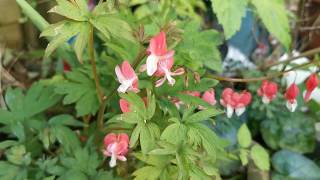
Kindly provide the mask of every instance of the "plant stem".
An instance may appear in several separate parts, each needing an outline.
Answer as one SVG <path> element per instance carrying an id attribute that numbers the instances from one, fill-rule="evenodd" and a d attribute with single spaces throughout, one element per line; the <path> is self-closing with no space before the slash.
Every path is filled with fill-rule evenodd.
<path id="1" fill-rule="evenodd" d="M 90 29 L 89 46 L 89 51 L 91 64 L 94 78 L 95 82 L 96 88 L 98 99 L 100 103 L 101 104 L 103 100 L 103 93 L 101 88 L 97 71 L 95 58 L 94 51 L 94 38 L 93 27 L 92 25 Z"/>
<path id="2" fill-rule="evenodd" d="M 270 75 L 258 77 L 252 78 L 232 78 L 220 76 L 210 74 L 206 74 L 206 77 L 213 79 L 219 80 L 220 81 L 237 82 L 255 82 L 259 81 L 266 80 L 281 76 L 286 73 L 300 68 L 308 65 L 314 63 L 312 62 L 308 62 L 300 65 L 298 65 L 288 70 L 286 70 L 282 72 L 275 73 Z"/>
<path id="3" fill-rule="evenodd" d="M 17 3 L 21 8 L 23 12 L 33 23 L 40 31 L 42 31 L 49 26 L 49 23 L 33 8 L 29 3 L 24 0 L 16 0 Z"/>
<path id="4" fill-rule="evenodd" d="M 262 69 L 268 68 L 278 65 L 283 64 L 287 64 L 291 62 L 300 58 L 307 57 L 320 53 L 320 47 L 316 48 L 302 53 L 298 56 L 293 57 L 286 59 L 288 60 L 274 62 L 263 66 L 262 65 Z"/>
<path id="5" fill-rule="evenodd" d="M 107 99 L 113 96 L 116 92 L 117 88 L 116 88 L 112 90 L 109 95 L 103 98 L 102 105 L 100 107 L 97 118 L 97 126 L 100 131 L 104 130 L 103 129 L 103 124 L 104 114 L 106 109 L 107 103 Z M 137 67 L 144 58 L 146 55 L 145 50 L 143 47 L 138 54 L 136 58 L 133 63 L 133 69 L 136 69 Z"/>

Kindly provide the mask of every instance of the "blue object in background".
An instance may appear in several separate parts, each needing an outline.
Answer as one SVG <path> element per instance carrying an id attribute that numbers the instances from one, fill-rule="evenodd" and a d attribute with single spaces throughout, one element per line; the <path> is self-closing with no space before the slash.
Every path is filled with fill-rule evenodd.
<path id="1" fill-rule="evenodd" d="M 251 9 L 247 8 L 246 14 L 244 18 L 242 18 L 242 23 L 239 31 L 232 37 L 228 40 L 228 45 L 232 46 L 240 50 L 245 56 L 249 58 L 253 52 L 257 47 L 259 45 L 257 41 L 264 44 L 268 45 L 268 33 L 256 20 Z"/>

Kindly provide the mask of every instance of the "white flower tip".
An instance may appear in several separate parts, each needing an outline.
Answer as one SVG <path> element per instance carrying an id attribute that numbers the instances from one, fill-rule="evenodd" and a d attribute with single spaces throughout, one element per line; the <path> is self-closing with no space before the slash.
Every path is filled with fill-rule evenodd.
<path id="1" fill-rule="evenodd" d="M 235 111 L 237 116 L 241 116 L 245 111 L 247 109 L 244 107 L 239 107 L 241 108 L 236 108 Z"/>
<path id="2" fill-rule="evenodd" d="M 230 105 L 227 105 L 227 117 L 230 118 L 232 117 L 234 110 Z"/>
<path id="3" fill-rule="evenodd" d="M 265 104 L 269 104 L 270 103 L 270 99 L 268 97 L 264 96 L 262 98 L 262 102 Z"/>
<path id="4" fill-rule="evenodd" d="M 151 76 L 156 72 L 157 68 L 158 60 L 157 56 L 151 55 L 149 55 L 146 61 L 146 65 L 147 73 L 148 76 Z"/>
<path id="5" fill-rule="evenodd" d="M 296 109 L 298 105 L 296 100 L 292 103 L 291 104 L 288 100 L 286 104 L 286 105 L 288 109 L 290 112 L 294 112 Z"/>
<path id="6" fill-rule="evenodd" d="M 112 168 L 116 166 L 116 159 L 111 159 L 109 163 L 109 166 Z"/>

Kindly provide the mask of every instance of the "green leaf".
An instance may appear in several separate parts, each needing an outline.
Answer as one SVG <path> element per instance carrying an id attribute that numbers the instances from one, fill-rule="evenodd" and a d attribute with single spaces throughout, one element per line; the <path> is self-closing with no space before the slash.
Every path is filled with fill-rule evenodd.
<path id="1" fill-rule="evenodd" d="M 141 133 L 141 125 L 140 127 L 139 125 L 135 127 L 131 135 L 130 140 L 130 148 L 134 147 L 136 144 L 139 138 L 139 134 Z"/>
<path id="2" fill-rule="evenodd" d="M 27 152 L 25 146 L 21 145 L 17 145 L 19 146 L 15 146 L 11 147 L 7 152 L 6 150 L 6 157 L 10 163 L 12 163 L 16 165 L 29 165 L 31 162 L 31 154 Z"/>
<path id="3" fill-rule="evenodd" d="M 90 27 L 89 23 L 84 23 L 78 28 L 79 32 L 76 37 L 76 39 L 74 45 L 74 49 L 77 57 L 80 62 L 83 62 L 82 55 L 85 48 L 88 43 L 90 31 Z"/>
<path id="4" fill-rule="evenodd" d="M 151 150 L 154 148 L 155 144 L 154 144 L 155 142 L 153 138 L 152 138 L 153 136 L 150 131 L 150 130 L 147 125 L 141 124 L 143 125 L 138 125 L 141 126 L 140 135 L 140 141 L 141 149 L 144 154 L 146 154 Z"/>
<path id="5" fill-rule="evenodd" d="M 112 171 L 102 171 L 98 172 L 98 173 L 93 180 L 122 180 L 122 178 L 118 177 L 114 177 L 112 173 Z"/>
<path id="6" fill-rule="evenodd" d="M 49 123 L 51 126 L 64 125 L 78 127 L 82 127 L 85 125 L 82 122 L 75 119 L 74 118 L 73 116 L 65 114 L 63 114 L 61 115 L 55 116 L 51 118 L 50 117 Z"/>
<path id="7" fill-rule="evenodd" d="M 222 36 L 216 30 L 212 30 L 198 31 L 201 29 L 200 22 L 192 21 L 183 25 L 182 29 L 184 30 L 183 39 L 176 48 L 177 49 L 176 60 L 176 64 L 185 66 L 194 70 L 198 70 L 204 66 L 212 70 L 219 72 L 221 72 L 222 68 L 221 58 L 219 51 L 217 47 L 223 42 Z"/>
<path id="8" fill-rule="evenodd" d="M 16 166 L 4 161 L 0 161 L 0 179 L 7 180 L 12 180 L 16 179 L 16 178 L 21 171 L 20 167 Z"/>
<path id="9" fill-rule="evenodd" d="M 159 179 L 159 177 L 161 173 L 161 169 L 158 168 L 153 166 L 145 166 L 141 168 L 136 170 L 132 175 L 135 176 L 135 180 L 147 180 L 145 179 L 151 180 L 155 180 Z"/>
<path id="10" fill-rule="evenodd" d="M 120 96 L 129 102 L 131 111 L 138 114 L 146 119 L 147 119 L 146 108 L 144 102 L 137 94 L 130 92 L 127 94 L 120 94 Z"/>
<path id="11" fill-rule="evenodd" d="M 45 52 L 45 56 L 48 57 L 52 54 L 55 49 L 64 44 L 67 43 L 68 40 L 79 33 L 79 28 L 80 30 L 83 24 L 84 23 L 78 22 L 66 22 L 62 25 L 57 27 L 53 25 L 48 27 L 50 29 L 55 28 L 52 30 L 48 30 L 44 31 L 47 32 L 40 35 L 44 37 L 47 33 L 52 31 L 55 32 L 52 39 L 49 43 L 47 47 Z"/>
<path id="12" fill-rule="evenodd" d="M 73 152 L 80 147 L 80 143 L 79 139 L 75 133 L 70 129 L 64 126 L 53 126 L 51 129 L 52 133 L 56 138 L 65 150 L 66 152 L 71 153 Z"/>
<path id="13" fill-rule="evenodd" d="M 147 154 L 156 155 L 166 155 L 175 154 L 176 152 L 176 150 L 174 149 L 155 149 L 151 151 Z"/>
<path id="14" fill-rule="evenodd" d="M 242 165 L 245 166 L 248 164 L 248 154 L 249 154 L 248 150 L 244 149 L 240 149 L 240 154 L 239 155 Z"/>
<path id="15" fill-rule="evenodd" d="M 252 3 L 256 8 L 260 18 L 262 19 L 262 21 L 270 33 L 276 37 L 288 50 L 291 42 L 289 22 L 286 9 L 285 4 L 283 0 L 270 0 L 266 1 L 256 0 L 251 0 Z"/>
<path id="16" fill-rule="evenodd" d="M 248 0 L 227 0 L 229 1 L 223 0 L 211 0 L 212 3 L 212 7 L 218 18 L 220 24 L 222 24 L 225 34 L 227 39 L 231 38 L 240 28 L 242 19 L 245 15 L 246 13 L 246 9 L 248 2 Z"/>
<path id="17" fill-rule="evenodd" d="M 12 123 L 16 121 L 22 121 L 40 113 L 46 110 L 56 104 L 60 99 L 60 97 L 53 93 L 52 87 L 43 85 L 40 83 L 34 83 L 31 87 L 24 96 L 22 90 L 17 88 L 15 89 L 8 89 L 6 93 L 5 100 L 7 105 L 10 111 L 0 110 L 0 122 L 7 124 Z"/>
<path id="18" fill-rule="evenodd" d="M 162 132 L 161 136 L 161 140 L 164 140 L 173 144 L 177 144 L 176 145 L 180 143 L 184 140 L 186 139 L 187 131 L 187 127 L 186 129 L 185 125 L 179 123 L 175 123 L 170 125 Z"/>
<path id="19" fill-rule="evenodd" d="M 251 134 L 246 124 L 245 123 L 239 128 L 238 132 L 237 137 L 238 142 L 240 146 L 240 147 L 244 148 L 248 148 L 251 144 L 252 141 Z"/>
<path id="20" fill-rule="evenodd" d="M 150 90 L 148 90 L 147 93 L 147 118 L 150 119 L 152 118 L 155 112 L 156 106 L 156 100 L 154 95 L 152 95 Z"/>
<path id="21" fill-rule="evenodd" d="M 131 33 L 132 32 L 131 28 L 127 22 L 117 17 L 109 15 L 99 15 L 101 16 L 97 16 L 92 19 L 90 19 L 90 23 L 104 35 L 105 37 L 110 38 L 110 36 L 112 36 L 116 38 L 125 39 L 129 41 L 134 41 L 134 39 Z"/>
<path id="22" fill-rule="evenodd" d="M 72 179 L 81 180 L 88 180 L 88 178 L 85 174 L 80 171 L 70 170 L 72 171 L 68 171 L 63 175 L 59 178 L 57 179 L 60 180 L 68 180 Z"/>
<path id="23" fill-rule="evenodd" d="M 94 81 L 86 74 L 82 72 L 78 71 L 74 71 L 67 73 L 67 80 L 59 83 L 60 84 L 56 84 L 55 93 L 62 95 L 65 95 L 63 102 L 65 104 L 70 104 L 75 103 L 76 105 L 75 107 L 77 112 L 77 116 L 83 116 L 89 114 L 90 114 L 94 115 L 97 111 L 99 108 L 99 102 Z"/>
<path id="24" fill-rule="evenodd" d="M 87 19 L 86 16 L 85 16 L 88 11 L 88 9 L 85 11 L 83 3 L 84 3 L 83 0 L 77 0 L 78 4 L 74 4 L 68 1 L 62 0 L 57 0 L 58 5 L 52 8 L 49 12 L 57 13 L 58 14 L 67 18 L 78 21 L 84 21 Z"/>
<path id="25" fill-rule="evenodd" d="M 191 105 L 196 106 L 200 105 L 207 108 L 212 108 L 212 105 L 209 104 L 203 100 L 201 98 L 186 94 L 175 94 L 175 96 L 185 103 Z"/>
<path id="26" fill-rule="evenodd" d="M 0 150 L 3 150 L 7 148 L 18 144 L 18 142 L 16 141 L 10 140 L 6 140 L 1 142 L 0 143 Z"/>
<path id="27" fill-rule="evenodd" d="M 68 171 L 76 171 L 80 173 L 83 173 L 91 177 L 96 175 L 97 174 L 97 170 L 96 170 L 99 165 L 100 162 L 99 161 L 97 152 L 96 152 L 92 149 L 93 150 L 89 150 L 86 148 L 77 148 L 72 155 L 66 156 L 62 156 L 61 159 L 61 164 L 68 169 L 70 170 Z M 76 163 L 76 167 L 75 165 Z"/>
<path id="28" fill-rule="evenodd" d="M 250 155 L 252 159 L 255 164 L 259 169 L 267 171 L 270 170 L 270 160 L 268 152 L 261 146 L 257 144 L 256 144 L 252 147 Z"/>
<path id="29" fill-rule="evenodd" d="M 186 121 L 188 123 L 195 123 L 200 122 L 206 120 L 207 120 L 211 117 L 215 116 L 222 113 L 221 112 L 221 111 L 211 108 L 212 109 L 206 109 L 198 112 L 194 114 L 193 114 L 185 119 L 183 120 Z"/>

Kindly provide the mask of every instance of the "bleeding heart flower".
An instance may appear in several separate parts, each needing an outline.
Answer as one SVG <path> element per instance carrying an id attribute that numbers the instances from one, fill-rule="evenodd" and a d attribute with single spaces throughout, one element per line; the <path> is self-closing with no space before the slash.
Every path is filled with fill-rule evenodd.
<path id="1" fill-rule="evenodd" d="M 318 87 L 319 81 L 316 73 L 315 73 L 311 75 L 310 76 L 308 79 L 306 83 L 306 92 L 304 97 L 304 101 L 307 102 L 311 99 L 311 97 L 310 99 L 312 93 L 315 89 L 316 88 Z"/>
<path id="2" fill-rule="evenodd" d="M 258 95 L 262 97 L 262 101 L 264 104 L 268 104 L 275 98 L 278 91 L 278 85 L 275 83 L 270 81 L 264 80 L 262 83 L 261 87 L 258 90 Z"/>
<path id="3" fill-rule="evenodd" d="M 127 160 L 125 156 L 127 154 L 128 150 L 129 138 L 127 134 L 123 133 L 121 133 L 117 135 L 113 133 L 110 133 L 104 137 L 104 149 L 103 154 L 107 157 L 111 157 L 111 159 L 109 163 L 110 167 L 115 167 L 117 159 L 121 161 L 125 161 Z"/>
<path id="4" fill-rule="evenodd" d="M 174 53 L 174 51 L 167 51 L 166 36 L 165 32 L 161 31 L 161 32 L 150 40 L 150 42 L 149 46 L 147 50 L 149 54 L 147 58 L 146 63 L 147 74 L 150 76 L 151 76 L 157 71 L 158 67 L 158 62 L 161 60 L 169 59 L 173 57 Z"/>
<path id="5" fill-rule="evenodd" d="M 120 68 L 118 64 L 115 68 L 115 72 L 118 80 L 121 84 L 118 89 L 118 92 L 124 93 L 128 91 L 132 91 L 136 93 L 139 92 L 138 85 L 138 78 L 134 70 L 131 66 L 128 61 L 124 61 L 121 65 L 121 67 Z"/>
<path id="6" fill-rule="evenodd" d="M 227 117 L 230 118 L 231 118 L 235 110 L 237 116 L 238 116 L 242 115 L 245 111 L 247 105 L 250 104 L 251 100 L 251 93 L 246 91 L 244 91 L 240 93 L 234 92 L 231 88 L 227 88 L 223 90 L 222 95 L 222 99 L 220 99 L 220 104 L 221 102 L 222 106 L 226 107 L 227 111 Z"/>
<path id="7" fill-rule="evenodd" d="M 184 74 L 184 70 L 183 68 L 179 68 L 177 69 L 173 72 L 171 72 L 171 69 L 173 65 L 174 60 L 172 59 L 174 58 L 171 58 L 167 59 L 163 59 L 159 60 L 158 65 L 157 71 L 155 72 L 155 76 L 159 77 L 163 77 L 156 81 L 156 85 L 154 86 L 158 87 L 162 85 L 167 79 L 169 84 L 169 85 L 173 86 L 175 83 L 175 79 L 172 78 L 172 76 L 176 76 Z"/>
<path id="8" fill-rule="evenodd" d="M 120 108 L 123 113 L 127 113 L 131 111 L 130 108 L 130 104 L 127 100 L 123 99 L 120 99 L 119 102 Z M 145 105 L 146 107 L 147 105 L 147 97 L 143 97 L 142 99 Z"/>
<path id="9" fill-rule="evenodd" d="M 213 106 L 216 104 L 215 93 L 213 88 L 208 89 L 210 90 L 205 91 L 201 98 L 202 100 L 208 103 Z M 202 110 L 206 108 L 200 105 L 199 108 L 200 109 Z"/>
<path id="10" fill-rule="evenodd" d="M 131 112 L 130 111 L 130 106 L 129 102 L 124 99 L 120 99 L 119 102 L 120 108 L 123 113 Z"/>
<path id="11" fill-rule="evenodd" d="M 202 97 L 203 100 L 211 105 L 215 105 L 216 104 L 215 93 L 213 88 L 210 89 L 203 94 Z"/>
<path id="12" fill-rule="evenodd" d="M 294 112 L 297 107 L 297 103 L 296 98 L 297 97 L 299 93 L 299 89 L 297 85 L 294 83 L 292 83 L 287 90 L 286 89 L 285 95 L 284 95 L 287 100 L 287 101 L 286 105 L 288 109 L 292 112 Z"/>

